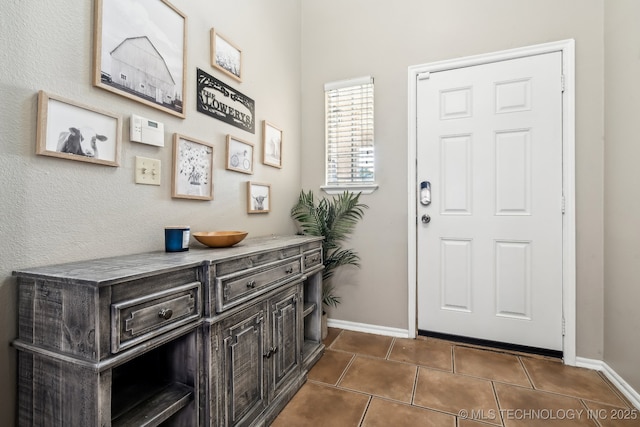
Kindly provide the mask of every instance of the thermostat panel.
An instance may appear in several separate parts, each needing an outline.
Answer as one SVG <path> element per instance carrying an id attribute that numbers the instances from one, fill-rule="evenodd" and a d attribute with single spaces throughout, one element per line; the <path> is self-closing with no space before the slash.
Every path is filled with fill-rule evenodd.
<path id="1" fill-rule="evenodd" d="M 160 147 L 164 147 L 164 127 L 163 123 L 155 121 L 133 114 L 130 120 L 130 141 L 152 145 Z"/>

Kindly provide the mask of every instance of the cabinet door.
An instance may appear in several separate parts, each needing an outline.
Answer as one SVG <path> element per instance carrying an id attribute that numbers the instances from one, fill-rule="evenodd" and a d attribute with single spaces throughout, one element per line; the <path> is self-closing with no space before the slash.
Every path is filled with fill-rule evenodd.
<path id="1" fill-rule="evenodd" d="M 276 397 L 291 377 L 296 375 L 301 370 L 301 347 L 302 335 L 301 312 L 301 285 L 297 285 L 273 297 L 269 301 L 271 320 L 271 345 L 268 350 L 270 354 L 270 372 L 272 396 L 271 400 Z"/>
<path id="2" fill-rule="evenodd" d="M 258 304 L 224 321 L 222 328 L 222 332 L 224 347 L 223 362 L 226 388 L 225 417 L 225 426 L 231 426 L 247 425 L 266 407 L 267 397 L 265 392 L 264 369 L 264 355 L 263 351 L 265 338 L 264 305 Z"/>

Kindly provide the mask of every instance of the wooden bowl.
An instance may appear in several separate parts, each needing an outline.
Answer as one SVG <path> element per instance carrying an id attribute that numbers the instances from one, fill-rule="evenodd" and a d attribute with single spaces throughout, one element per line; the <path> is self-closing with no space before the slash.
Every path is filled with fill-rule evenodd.
<path id="1" fill-rule="evenodd" d="M 246 237 L 248 233 L 243 231 L 216 231 L 212 232 L 196 232 L 192 233 L 193 237 L 201 243 L 209 247 L 216 248 L 230 247 L 240 242 Z"/>

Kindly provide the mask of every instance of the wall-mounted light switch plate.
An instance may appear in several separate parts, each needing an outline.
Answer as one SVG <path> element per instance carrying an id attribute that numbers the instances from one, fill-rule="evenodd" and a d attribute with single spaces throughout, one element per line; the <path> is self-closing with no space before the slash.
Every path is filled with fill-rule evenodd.
<path id="1" fill-rule="evenodd" d="M 158 159 L 154 159 L 136 156 L 135 173 L 135 183 L 160 186 L 161 174 L 161 161 Z"/>

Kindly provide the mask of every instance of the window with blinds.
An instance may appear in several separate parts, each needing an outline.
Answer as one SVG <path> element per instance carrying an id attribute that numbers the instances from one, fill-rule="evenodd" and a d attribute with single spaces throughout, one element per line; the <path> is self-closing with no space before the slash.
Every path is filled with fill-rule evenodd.
<path id="1" fill-rule="evenodd" d="M 374 90 L 373 77 L 364 77 L 325 84 L 326 154 L 326 187 L 375 186 L 374 125 Z"/>

